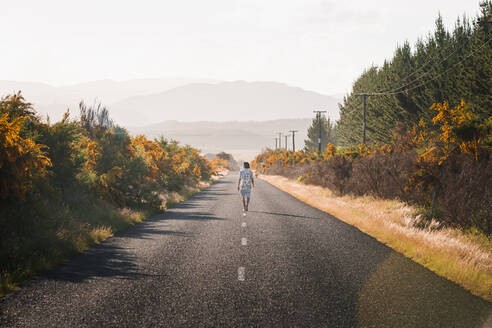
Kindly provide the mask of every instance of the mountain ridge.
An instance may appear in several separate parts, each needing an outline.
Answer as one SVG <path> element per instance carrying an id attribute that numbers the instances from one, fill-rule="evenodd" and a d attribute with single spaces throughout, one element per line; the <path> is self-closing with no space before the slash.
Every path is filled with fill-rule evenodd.
<path id="1" fill-rule="evenodd" d="M 59 120 L 68 107 L 76 116 L 78 112 L 78 103 L 82 100 L 89 104 L 99 101 L 108 108 L 116 124 L 123 126 L 145 126 L 153 123 L 173 120 L 178 121 L 264 121 L 282 118 L 310 117 L 313 109 L 326 109 L 330 118 L 334 120 L 338 119 L 338 103 L 340 99 L 280 82 L 268 81 L 215 81 L 203 79 L 171 78 L 169 79 L 140 79 L 123 81 L 107 80 L 99 80 L 63 86 L 53 86 L 43 82 L 29 82 L 0 80 L 0 95 L 6 95 L 21 89 L 26 100 L 32 103 L 41 116 L 48 114 L 53 122 Z"/>
<path id="2" fill-rule="evenodd" d="M 339 99 L 304 89 L 277 82 L 259 81 L 248 82 L 239 80 L 240 81 L 220 82 L 215 84 L 201 83 L 193 83 L 181 86 L 151 95 L 130 97 L 111 106 L 117 122 L 127 122 L 134 125 L 146 125 L 142 122 L 173 120 L 183 121 L 185 116 L 187 121 L 232 121 L 236 120 L 245 121 L 262 121 L 288 117 L 305 117 L 312 114 L 312 110 L 322 108 L 326 109 L 330 118 L 334 120 L 338 119 L 338 105 Z"/>

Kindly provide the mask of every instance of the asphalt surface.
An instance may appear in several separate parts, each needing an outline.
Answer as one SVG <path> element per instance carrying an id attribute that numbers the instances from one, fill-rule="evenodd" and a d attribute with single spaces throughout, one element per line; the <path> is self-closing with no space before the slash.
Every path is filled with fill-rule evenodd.
<path id="1" fill-rule="evenodd" d="M 110 239 L 91 250 L 77 256 L 67 264 L 36 279 L 20 290 L 0 299 L 0 327 L 467 327 L 492 327 L 492 305 L 404 257 L 353 227 L 301 202 L 263 181 L 257 179 L 248 215 L 244 217 L 237 189 L 237 175 L 230 175 L 185 202 Z"/>

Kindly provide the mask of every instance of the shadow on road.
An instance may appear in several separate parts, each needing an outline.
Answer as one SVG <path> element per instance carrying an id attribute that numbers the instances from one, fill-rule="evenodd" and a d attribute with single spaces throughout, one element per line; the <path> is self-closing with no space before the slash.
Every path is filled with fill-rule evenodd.
<path id="1" fill-rule="evenodd" d="M 218 217 L 206 212 L 185 212 L 173 211 L 175 207 L 167 212 L 163 216 L 159 216 L 156 220 L 166 220 L 164 221 L 172 220 L 199 221 L 224 220 L 224 218 Z M 180 207 L 183 208 L 189 208 L 187 207 Z"/>
<path id="2" fill-rule="evenodd" d="M 215 201 L 220 197 L 231 195 L 222 188 L 214 189 L 195 194 L 190 199 L 175 206 L 163 213 L 148 219 L 144 222 L 119 233 L 114 237 L 81 254 L 76 255 L 72 260 L 58 268 L 44 273 L 42 277 L 54 280 L 59 280 L 73 282 L 79 282 L 89 279 L 107 277 L 132 280 L 145 278 L 149 276 L 140 270 L 137 256 L 131 246 L 138 240 L 154 240 L 158 242 L 164 236 L 184 238 L 194 237 L 193 233 L 183 231 L 169 230 L 167 221 L 191 221 L 204 222 L 212 220 L 224 220 L 224 218 L 218 217 L 210 213 L 194 210 L 198 208 L 203 208 L 203 202 Z M 229 184 L 229 181 L 219 181 L 213 186 Z M 138 242 L 135 247 L 147 247 Z"/>
<path id="3" fill-rule="evenodd" d="M 263 211 L 248 211 L 251 213 L 259 213 L 272 215 L 279 216 L 296 218 L 301 219 L 309 219 L 318 220 L 321 218 L 307 216 L 297 215 L 291 214 L 279 213 Z"/>
<path id="4" fill-rule="evenodd" d="M 193 237 L 194 233 L 166 229 L 167 225 L 165 221 L 172 220 L 205 221 L 210 220 L 223 220 L 223 218 L 216 217 L 207 212 L 188 212 L 170 211 L 149 219 L 144 222 L 122 232 L 89 250 L 76 256 L 70 261 L 64 265 L 54 270 L 49 271 L 42 275 L 42 278 L 73 282 L 81 282 L 89 279 L 106 278 L 126 279 L 130 280 L 143 279 L 147 277 L 155 277 L 156 275 L 143 272 L 135 251 L 131 247 L 134 243 L 136 239 L 143 240 L 154 240 L 158 243 L 162 236 L 185 238 Z M 142 248 L 147 247 L 143 244 L 137 243 L 135 247 Z"/>
<path id="5" fill-rule="evenodd" d="M 112 245 L 102 245 L 77 256 L 65 265 L 55 270 L 50 271 L 44 274 L 45 277 L 52 280 L 59 280 L 73 282 L 80 282 L 89 279 L 100 277 L 114 277 L 120 279 L 135 279 L 142 278 L 144 275 L 138 272 L 138 267 L 134 257 L 124 248 Z"/>

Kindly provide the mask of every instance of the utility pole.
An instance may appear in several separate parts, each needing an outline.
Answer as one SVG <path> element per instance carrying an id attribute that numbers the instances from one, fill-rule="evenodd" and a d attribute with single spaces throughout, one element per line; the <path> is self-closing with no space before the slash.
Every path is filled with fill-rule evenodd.
<path id="1" fill-rule="evenodd" d="M 278 132 L 279 136 L 278 141 L 279 139 L 279 143 L 278 147 L 281 148 L 281 143 L 282 137 L 281 139 L 282 133 L 280 132 Z"/>
<path id="2" fill-rule="evenodd" d="M 363 143 L 365 146 L 366 142 L 366 100 L 367 94 L 363 94 Z"/>
<path id="3" fill-rule="evenodd" d="M 278 138 L 277 137 L 273 138 L 275 139 L 275 149 L 277 149 L 277 147 L 278 141 L 277 143 Z"/>
<path id="4" fill-rule="evenodd" d="M 321 136 L 322 132 L 321 121 L 321 115 L 322 113 L 326 113 L 328 111 L 320 111 L 314 110 L 316 111 L 312 111 L 317 114 L 316 115 L 318 120 L 319 129 L 318 140 L 318 150 L 320 154 L 321 152 Z"/>
<path id="5" fill-rule="evenodd" d="M 286 133 L 285 138 L 285 142 L 284 146 L 287 151 L 287 142 L 288 136 Z"/>
<path id="6" fill-rule="evenodd" d="M 294 153 L 295 151 L 295 133 L 299 131 L 297 130 L 290 130 L 289 132 L 293 133 L 292 134 L 292 147 Z"/>

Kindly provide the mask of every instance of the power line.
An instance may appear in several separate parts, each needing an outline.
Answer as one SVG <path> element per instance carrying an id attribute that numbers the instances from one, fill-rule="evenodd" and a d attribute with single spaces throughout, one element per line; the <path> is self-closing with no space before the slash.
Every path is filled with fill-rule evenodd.
<path id="1" fill-rule="evenodd" d="M 416 89 L 440 77 L 456 67 L 467 59 L 472 56 L 487 44 L 492 38 L 485 42 L 478 48 L 474 51 L 469 54 L 460 61 L 448 69 L 443 72 L 442 72 L 433 78 L 425 82 L 411 88 L 408 88 L 399 92 L 392 93 L 394 94 L 406 92 Z"/>
<path id="2" fill-rule="evenodd" d="M 487 44 L 492 38 L 486 41 L 480 46 L 473 51 L 471 52 L 461 60 L 449 68 L 430 79 L 416 86 L 402 90 L 397 91 L 399 88 L 386 92 L 378 92 L 366 93 L 354 94 L 356 95 L 360 95 L 365 94 L 370 96 L 375 95 L 393 95 L 402 93 L 410 91 L 418 88 L 440 77 L 446 73 L 450 71 L 470 57 L 472 56 Z M 414 81 L 410 82 L 413 83 Z"/>
<path id="3" fill-rule="evenodd" d="M 461 60 L 451 67 L 440 73 L 429 80 L 418 85 L 413 87 L 398 91 L 390 92 L 384 92 L 362 93 L 353 94 L 356 96 L 362 96 L 363 102 L 363 144 L 367 143 L 366 142 L 366 98 L 369 96 L 373 96 L 380 95 L 385 96 L 390 95 L 394 95 L 410 91 L 416 89 L 429 83 L 440 77 L 456 67 L 456 66 L 460 64 L 473 55 L 486 45 L 492 38 L 486 41 L 480 46 L 466 56 Z"/>
<path id="4" fill-rule="evenodd" d="M 430 71 L 428 71 L 423 74 L 409 82 L 396 88 L 392 89 L 391 88 L 383 91 L 382 90 L 376 91 L 374 92 L 379 93 L 392 92 L 403 88 L 417 81 L 426 75 L 430 73 Z M 430 63 L 431 63 L 434 58 L 435 57 L 431 57 L 421 66 L 416 70 L 404 78 L 400 80 L 401 82 L 406 80 L 415 75 L 419 72 L 426 66 Z M 439 65 L 448 59 L 452 56 L 457 53 L 460 48 L 458 48 L 453 51 L 447 56 L 443 59 L 436 64 Z"/>

